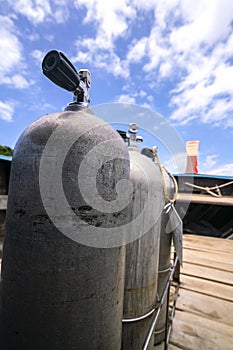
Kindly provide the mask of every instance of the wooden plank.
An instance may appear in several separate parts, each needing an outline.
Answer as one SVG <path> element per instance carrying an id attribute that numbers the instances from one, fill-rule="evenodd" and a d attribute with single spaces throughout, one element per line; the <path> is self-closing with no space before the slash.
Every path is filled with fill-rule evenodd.
<path id="1" fill-rule="evenodd" d="M 220 270 L 219 269 L 202 266 L 197 265 L 185 262 L 183 265 L 183 268 L 181 268 L 181 273 L 187 275 L 193 276 L 198 278 L 202 278 L 208 280 L 214 281 L 231 285 L 233 285 L 233 273 L 231 272 Z"/>
<path id="2" fill-rule="evenodd" d="M 229 252 L 233 254 L 233 241 L 220 238 L 211 237 L 207 237 L 198 235 L 192 235 L 187 234 L 183 235 L 183 240 L 184 246 L 187 245 L 197 248 L 208 248 L 208 250 Z"/>
<path id="3" fill-rule="evenodd" d="M 233 254 L 233 241 L 229 240 L 230 244 L 226 248 L 224 243 L 224 245 L 221 244 L 221 241 L 220 242 L 219 244 L 211 241 L 197 242 L 197 244 L 192 240 L 189 241 L 185 239 L 183 239 L 183 247 L 184 249 L 188 249 L 204 251 L 219 253 L 229 254 Z M 221 240 L 221 239 L 219 237 L 219 240 Z M 228 240 L 224 240 L 228 242 Z"/>
<path id="4" fill-rule="evenodd" d="M 226 271 L 233 272 L 233 259 L 228 256 L 224 255 L 224 253 L 220 254 L 221 253 L 217 254 L 213 252 L 194 251 L 189 249 L 184 249 L 183 252 L 183 261 L 199 265 L 215 268 Z"/>
<path id="5" fill-rule="evenodd" d="M 168 350 L 180 350 L 183 349 L 179 347 L 172 344 L 169 344 L 168 346 Z M 153 347 L 154 350 L 164 350 L 164 343 L 162 343 Z"/>
<path id="6" fill-rule="evenodd" d="M 212 241 L 214 243 L 219 243 L 225 245 L 227 247 L 228 245 L 226 239 L 217 237 L 206 236 L 191 234 L 185 234 L 184 236 L 186 240 L 189 240 L 200 241 L 200 244 L 202 243 L 201 241 L 206 241 L 204 240 Z"/>
<path id="7" fill-rule="evenodd" d="M 176 312 L 170 342 L 173 345 L 186 350 L 233 350 L 233 263 L 232 259 L 233 253 L 233 243 L 223 239 L 208 237 L 184 235 L 184 264 L 182 269 L 180 278 L 181 282 L 176 308 Z"/>
<path id="8" fill-rule="evenodd" d="M 228 196 L 216 197 L 210 195 L 200 194 L 178 193 L 177 202 L 184 202 L 195 203 L 215 205 L 233 206 L 233 198 L 232 196 Z"/>
<path id="9" fill-rule="evenodd" d="M 183 250 L 191 250 L 197 252 L 201 252 L 206 253 L 210 252 L 219 255 L 224 255 L 224 257 L 230 261 L 232 261 L 231 260 L 233 253 L 233 252 L 229 251 L 225 251 L 224 249 L 217 248 L 217 245 L 215 250 L 211 249 L 208 248 L 208 243 L 205 248 L 203 247 L 204 248 L 197 247 L 193 245 L 193 247 L 192 248 L 191 243 L 188 247 L 186 244 L 183 244 Z"/>
<path id="10" fill-rule="evenodd" d="M 180 289 L 176 307 L 178 310 L 183 311 L 190 312 L 200 316 L 208 318 L 213 319 L 224 324 L 228 324 L 229 326 L 233 326 L 233 302 L 228 301 L 213 297 L 208 295 L 200 294 L 200 293 L 182 289 Z"/>
<path id="11" fill-rule="evenodd" d="M 215 260 L 216 261 L 224 262 L 228 263 L 233 264 L 232 259 L 233 252 L 225 252 L 224 250 L 220 251 L 207 251 L 209 250 L 204 251 L 195 247 L 193 248 L 184 248 L 184 253 L 189 254 L 189 252 L 193 253 L 198 255 L 198 257 L 202 257 Z"/>
<path id="12" fill-rule="evenodd" d="M 202 279 L 200 278 L 191 277 L 186 275 L 181 274 L 180 278 L 181 282 L 181 288 L 182 288 L 208 295 L 217 297 L 218 298 L 230 301 L 233 301 L 233 289 L 231 286 L 220 283 Z"/>
<path id="13" fill-rule="evenodd" d="M 172 344 L 169 344 L 168 346 L 168 350 L 178 350 L 183 349 L 179 347 Z M 156 350 L 157 350 L 157 349 L 156 348 Z"/>
<path id="14" fill-rule="evenodd" d="M 228 325 L 223 324 L 204 317 L 187 312 L 177 310 L 173 324 L 173 330 L 172 328 L 170 343 L 178 346 L 184 349 L 189 350 L 232 350 L 233 338 L 233 327 Z"/>

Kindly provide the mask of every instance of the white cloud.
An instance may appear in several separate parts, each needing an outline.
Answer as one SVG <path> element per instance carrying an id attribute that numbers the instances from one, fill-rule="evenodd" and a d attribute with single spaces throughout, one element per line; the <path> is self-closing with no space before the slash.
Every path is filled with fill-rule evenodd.
<path id="1" fill-rule="evenodd" d="M 108 40 L 112 41 L 116 37 L 124 35 L 128 28 L 127 19 L 134 19 L 136 15 L 136 12 L 133 6 L 131 6 L 129 1 L 123 0 L 113 1 L 91 0 L 77 0 L 73 2 L 78 8 L 81 6 L 85 6 L 87 10 L 87 13 L 83 23 L 91 23 L 95 24 L 98 30 L 97 36 L 101 34 Z"/>
<path id="2" fill-rule="evenodd" d="M 45 55 L 45 51 L 39 50 L 40 49 L 36 49 L 32 51 L 31 54 L 31 55 L 37 62 L 38 63 L 41 65 L 41 63 Z"/>
<path id="3" fill-rule="evenodd" d="M 151 104 L 150 104 L 146 102 L 143 103 L 139 105 L 143 107 L 144 107 L 144 108 L 152 110 L 153 109 Z"/>
<path id="4" fill-rule="evenodd" d="M 199 158 L 199 160 L 198 169 L 200 174 L 222 175 L 226 175 L 233 176 L 233 163 L 228 163 L 220 165 L 219 164 L 219 155 L 217 154 L 213 154 L 211 155 L 207 155 L 201 162 Z M 168 158 L 170 159 L 164 161 L 164 166 L 168 169 L 173 173 L 184 173 L 186 167 L 187 157 L 186 153 L 179 153 L 181 154 L 176 154 L 174 158 Z"/>
<path id="5" fill-rule="evenodd" d="M 126 94 L 123 94 L 119 96 L 118 95 L 117 102 L 125 104 L 135 104 L 136 102 L 135 98 Z"/>
<path id="6" fill-rule="evenodd" d="M 233 176 L 233 163 L 228 163 L 222 164 L 219 162 L 220 156 L 219 158 L 219 154 L 210 154 L 212 155 L 207 155 L 204 159 L 204 160 L 199 161 L 199 166 L 198 166 L 200 174 L 201 173 L 203 173 L 213 175 L 220 175 Z"/>
<path id="7" fill-rule="evenodd" d="M 170 75 L 173 69 L 173 67 L 171 63 L 172 62 L 164 62 L 160 64 L 159 71 L 159 75 L 161 79 L 168 78 L 169 78 Z"/>
<path id="8" fill-rule="evenodd" d="M 127 60 L 131 62 L 132 63 L 136 63 L 141 61 L 144 56 L 145 58 L 146 52 L 146 48 L 148 40 L 146 37 L 145 37 L 136 42 L 135 40 L 135 43 L 131 45 L 129 50 L 127 54 Z"/>
<path id="9" fill-rule="evenodd" d="M 60 6 L 53 11 L 52 12 L 55 19 L 58 24 L 66 22 L 69 18 L 69 13 L 68 6 Z"/>
<path id="10" fill-rule="evenodd" d="M 7 85 L 8 85 L 12 88 L 19 89 L 25 89 L 29 87 L 34 84 L 34 81 L 32 80 L 28 80 L 23 76 L 19 74 L 17 74 L 10 77 L 6 77 L 2 78 L 2 79 L 1 83 Z"/>
<path id="11" fill-rule="evenodd" d="M 4 0 L 9 3 L 13 10 L 15 12 L 26 17 L 32 24 L 36 26 L 44 22 L 53 20 L 58 23 L 63 23 L 67 21 L 69 17 L 70 12 L 69 6 L 71 2 L 70 0 L 16 0 L 18 1 L 12 0 Z"/>
<path id="12" fill-rule="evenodd" d="M 49 0 L 16 0 L 18 1 L 12 0 L 8 0 L 8 1 L 12 6 L 13 7 L 15 12 L 19 13 L 27 17 L 27 19 L 33 23 L 33 24 L 37 24 L 43 22 L 47 16 L 51 13 L 51 9 Z"/>
<path id="13" fill-rule="evenodd" d="M 152 101 L 153 97 L 151 96 L 147 96 L 147 94 L 144 90 L 140 90 L 138 94 L 138 96 L 142 97 L 140 98 L 144 98 L 146 95 L 148 99 L 150 101 Z"/>
<path id="14" fill-rule="evenodd" d="M 32 80 L 28 79 L 24 76 L 24 70 L 26 66 L 23 59 L 23 48 L 21 43 L 16 35 L 17 31 L 13 22 L 10 18 L 4 16 L 0 16 L 0 38 L 1 36 L 0 45 L 0 84 L 4 84 L 17 89 L 22 89 L 27 88 L 34 83 Z"/>
<path id="15" fill-rule="evenodd" d="M 216 166 L 218 157 L 218 154 L 213 154 L 211 155 L 207 155 L 204 160 L 204 161 L 200 163 L 200 170 L 201 174 L 203 172 L 208 172 L 209 174 L 210 169 L 211 169 Z"/>
<path id="16" fill-rule="evenodd" d="M 54 41 L 55 37 L 55 35 L 51 34 L 47 34 L 43 37 L 49 42 L 50 42 L 50 43 Z"/>
<path id="17" fill-rule="evenodd" d="M 38 33 L 32 33 L 34 32 L 30 33 L 31 34 L 27 35 L 27 39 L 33 42 L 34 41 L 36 41 L 40 39 L 40 37 Z"/>
<path id="18" fill-rule="evenodd" d="M 216 175 L 224 175 L 233 176 L 233 163 L 225 163 L 227 164 L 223 164 L 219 166 L 214 169 L 211 169 L 209 172 L 209 174 Z"/>
<path id="19" fill-rule="evenodd" d="M 157 88 L 158 84 L 172 82 L 174 87 L 170 92 L 170 106 L 173 110 L 171 119 L 183 125 L 197 119 L 204 123 L 211 123 L 218 125 L 232 126 L 233 105 L 229 102 L 233 100 L 233 67 L 232 63 L 233 41 L 232 25 L 233 21 L 233 2 L 229 0 L 198 1 L 192 0 L 166 0 L 159 2 L 148 1 L 146 10 L 154 10 L 154 23 L 148 36 L 144 36 L 133 41 L 128 50 L 127 61 L 129 68 L 132 63 L 141 64 L 143 69 L 147 74 L 148 86 L 152 89 Z M 137 0 L 136 9 L 146 9 L 142 0 Z"/>
<path id="20" fill-rule="evenodd" d="M 6 74 L 11 72 L 12 68 L 19 64 L 22 59 L 22 46 L 20 42 L 15 34 L 16 30 L 13 21 L 7 17 L 3 16 L 0 16 L 0 39 L 1 37 L 0 44 L 0 80 Z"/>
<path id="21" fill-rule="evenodd" d="M 152 103 L 154 101 L 154 97 L 152 95 L 148 95 L 147 97 L 148 101 Z"/>
<path id="22" fill-rule="evenodd" d="M 122 0 L 114 1 L 92 0 L 32 0 L 8 0 L 15 12 L 25 16 L 35 25 L 54 20 L 58 23 L 68 21 L 70 12 L 75 10 L 79 14 L 80 8 L 86 11 L 82 22 L 88 33 L 91 25 L 92 36 L 78 36 L 75 46 L 77 51 L 72 60 L 76 62 L 87 64 L 112 75 L 129 81 L 134 71 L 134 64 L 138 66 L 138 81 L 137 92 L 141 89 L 147 90 L 144 103 L 148 103 L 146 95 L 155 95 L 159 85 L 171 84 L 170 99 L 171 114 L 170 118 L 178 124 L 186 124 L 198 118 L 202 123 L 211 123 L 215 125 L 233 126 L 232 116 L 233 108 L 231 102 L 233 98 L 233 66 L 232 62 L 233 42 L 232 24 L 233 20 L 233 0 L 165 0 L 161 1 L 149 0 Z M 0 37 L 7 37 L 6 42 L 0 43 L 0 54 L 8 51 L 9 60 L 4 60 L 3 72 L 11 72 L 14 65 L 22 61 L 22 47 L 16 35 L 17 30 L 13 29 L 13 22 L 5 18 L 6 25 L 0 26 L 0 33 L 7 34 Z M 147 30 L 140 32 L 139 16 L 142 23 L 150 20 Z M 132 93 L 132 84 L 128 84 L 130 90 L 125 90 L 126 94 L 136 100 L 137 96 Z M 40 50 L 35 50 L 32 54 L 35 59 L 40 57 Z M 48 33 L 47 40 L 54 40 Z"/>
<path id="23" fill-rule="evenodd" d="M 119 56 L 116 54 L 111 46 L 107 46 L 107 42 L 105 43 L 104 38 L 98 37 L 95 39 L 90 38 L 82 40 L 78 40 L 76 43 L 77 51 L 77 55 L 71 59 L 73 63 L 77 62 L 81 62 L 85 64 L 89 64 L 93 67 L 104 70 L 116 77 L 121 77 L 125 79 L 129 77 L 129 70 L 127 62 L 125 60 L 121 60 Z"/>
<path id="24" fill-rule="evenodd" d="M 143 70 L 148 73 L 152 76 L 151 72 L 158 69 L 161 63 L 167 61 L 169 57 L 170 52 L 170 48 L 166 42 L 167 41 L 162 32 L 160 28 L 156 25 L 152 28 L 149 38 L 148 36 L 147 49 L 147 53 L 148 61 L 150 61 L 143 66 Z"/>
<path id="25" fill-rule="evenodd" d="M 231 116 L 233 112 L 233 105 L 229 102 L 233 97 L 233 68 L 228 61 L 232 56 L 232 50 L 233 42 L 231 24 L 233 17 L 233 2 L 227 1 L 216 1 L 203 3 L 196 15 L 193 14 L 189 23 L 179 28 L 173 30 L 171 37 L 173 46 L 174 56 L 179 62 L 178 67 L 184 71 L 182 80 L 178 83 L 171 99 L 171 106 L 175 109 L 170 118 L 184 124 L 194 119 L 198 118 L 204 123 L 211 123 L 218 125 L 224 123 L 227 127 L 231 122 Z"/>
<path id="26" fill-rule="evenodd" d="M 125 79 L 129 78 L 129 68 L 126 60 L 120 58 L 120 57 L 115 50 L 115 40 L 123 35 L 127 35 L 128 25 L 128 21 L 133 19 L 135 16 L 135 9 L 124 0 L 120 0 L 116 2 L 107 2 L 100 0 L 78 0 L 74 2 L 77 8 L 84 6 L 87 10 L 86 17 L 83 19 L 85 24 L 91 23 L 96 29 L 95 37 L 84 38 L 77 40 L 76 44 L 77 50 L 77 54 L 73 61 L 78 62 L 89 63 L 94 67 L 105 70 L 117 77 L 121 77 Z"/>
<path id="27" fill-rule="evenodd" d="M 117 102 L 124 103 L 130 103 L 137 104 L 145 108 L 149 109 L 153 109 L 153 106 L 154 98 L 152 95 L 148 95 L 147 92 L 142 89 L 141 89 L 137 91 L 133 86 L 132 88 L 131 84 L 126 84 L 122 89 L 123 92 L 131 91 L 128 93 L 124 93 L 118 96 L 117 98 Z"/>
<path id="28" fill-rule="evenodd" d="M 190 74 L 186 76 L 178 86 L 171 98 L 171 106 L 175 107 L 175 111 L 172 113 L 171 118 L 179 122 L 184 123 L 195 118 L 199 118 L 204 123 L 220 124 L 224 123 L 226 128 L 232 122 L 233 106 L 231 102 L 233 98 L 233 87 L 232 83 L 233 79 L 233 66 L 229 66 L 229 63 L 222 60 L 217 63 L 215 58 L 209 57 L 200 60 L 199 69 L 193 66 L 193 69 Z"/>
<path id="29" fill-rule="evenodd" d="M 92 25 L 94 32 L 92 36 L 79 38 L 76 42 L 77 54 L 73 57 L 72 61 L 89 65 L 117 77 L 130 79 L 132 64 L 141 65 L 141 70 L 145 76 L 147 88 L 152 90 L 162 83 L 173 82 L 173 88 L 170 93 L 170 106 L 173 111 L 170 118 L 180 124 L 186 124 L 197 118 L 204 123 L 212 123 L 219 125 L 224 122 L 228 126 L 232 125 L 230 117 L 233 110 L 229 102 L 233 96 L 233 87 L 232 83 L 233 73 L 232 65 L 229 60 L 232 56 L 233 42 L 233 37 L 231 24 L 233 19 L 233 2 L 229 0 L 198 1 L 194 0 L 165 0 L 160 2 L 139 0 L 122 0 L 105 2 L 101 0 L 75 0 L 73 4 L 77 10 L 84 8 L 86 13 L 83 21 L 84 25 Z M 68 19 L 71 3 L 63 1 L 39 1 L 19 0 L 15 10 L 23 14 L 36 24 L 55 16 L 54 8 L 57 7 L 57 21 L 64 21 Z M 144 32 L 135 39 L 123 50 L 118 48 L 117 39 L 121 38 L 126 44 L 137 25 L 138 13 L 146 21 L 149 13 L 154 13 L 154 22 L 148 35 Z M 129 89 L 127 94 L 135 98 Z"/>
<path id="30" fill-rule="evenodd" d="M 17 74 L 12 77 L 12 84 L 11 84 L 14 88 L 19 89 L 24 89 L 29 87 L 34 84 L 34 81 L 32 80 L 28 80 L 23 76 L 19 74 Z"/>
<path id="31" fill-rule="evenodd" d="M 14 108 L 14 104 L 12 102 L 8 101 L 2 102 L 4 101 L 0 101 L 0 119 L 2 119 L 8 122 L 11 122 L 13 120 Z"/>

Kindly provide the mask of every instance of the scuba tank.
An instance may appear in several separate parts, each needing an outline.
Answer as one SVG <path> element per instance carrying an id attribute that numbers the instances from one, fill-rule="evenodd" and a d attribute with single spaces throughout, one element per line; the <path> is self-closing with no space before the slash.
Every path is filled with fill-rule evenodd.
<path id="1" fill-rule="evenodd" d="M 44 74 L 58 85 L 74 93 L 74 101 L 68 105 L 65 111 L 44 116 L 30 125 L 20 137 L 15 147 L 11 173 L 6 224 L 6 234 L 4 244 L 1 283 L 0 326 L 1 347 L 5 350 L 34 350 L 49 349 L 63 350 L 82 349 L 121 350 L 124 272 L 125 266 L 125 246 L 118 246 L 106 249 L 91 242 L 101 225 L 109 233 L 113 224 L 118 227 L 124 215 L 119 216 L 102 212 L 85 201 L 85 194 L 92 198 L 88 185 L 95 181 L 97 191 L 109 206 L 116 196 L 116 184 L 121 180 L 129 180 L 129 156 L 123 140 L 113 128 L 102 120 L 95 117 L 89 108 L 89 90 L 91 83 L 90 73 L 86 70 L 77 71 L 62 52 L 52 51 L 45 56 L 42 65 Z M 100 166 L 95 175 L 87 173 L 80 178 L 81 167 L 91 150 L 106 142 L 119 156 L 104 157 L 101 164 L 95 164 L 96 159 L 92 158 L 90 167 Z M 87 184 L 85 188 L 80 187 L 80 181 Z M 89 231 L 93 235 L 89 239 Z"/>
<path id="2" fill-rule="evenodd" d="M 182 259 L 182 255 L 180 251 L 180 247 L 177 243 L 177 239 L 173 239 L 177 234 L 176 229 L 182 231 L 182 220 L 177 216 L 176 220 L 168 214 L 171 212 L 174 216 L 174 212 L 178 215 L 174 209 L 173 204 L 175 202 L 178 192 L 178 186 L 174 177 L 171 173 L 169 173 L 165 167 L 161 165 L 157 152 L 157 147 L 153 146 L 152 149 L 144 148 L 141 153 L 146 155 L 153 160 L 155 165 L 159 166 L 162 180 L 162 183 L 165 201 L 165 205 L 162 212 L 161 219 L 160 242 L 159 254 L 158 281 L 158 286 L 157 290 L 158 302 L 161 302 L 171 271 L 171 248 L 172 238 L 174 241 L 174 245 L 177 250 L 180 262 Z M 166 337 L 168 326 L 170 321 L 169 316 L 169 312 L 168 297 L 169 289 L 167 289 L 161 309 L 154 330 L 154 346 L 164 341 Z"/>
<path id="3" fill-rule="evenodd" d="M 161 219 L 161 214 L 164 205 L 163 192 L 160 170 L 149 158 L 141 154 L 136 142 L 143 140 L 137 134 L 138 127 L 134 124 L 130 124 L 129 133 L 120 132 L 122 136 L 128 144 L 128 149 L 130 157 L 130 180 L 133 185 L 133 197 L 130 207 L 130 211 L 132 226 L 127 234 L 135 238 L 126 247 L 125 284 L 124 290 L 123 331 L 122 350 L 135 349 L 133 350 L 142 349 L 145 340 L 155 311 L 157 296 L 158 267 L 159 259 L 159 246 Z M 143 213 L 137 228 L 133 224 L 134 218 Z M 134 235 L 137 229 L 140 235 Z M 149 348 L 153 348 L 152 341 Z"/>

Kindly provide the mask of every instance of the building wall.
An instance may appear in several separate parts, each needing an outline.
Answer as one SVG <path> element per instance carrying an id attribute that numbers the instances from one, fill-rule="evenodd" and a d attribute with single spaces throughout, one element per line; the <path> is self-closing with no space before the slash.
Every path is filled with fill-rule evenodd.
<path id="1" fill-rule="evenodd" d="M 0 158 L 0 195 L 7 195 L 8 191 L 9 182 L 10 172 L 11 163 L 10 161 L 2 160 Z"/>
<path id="2" fill-rule="evenodd" d="M 11 161 L 0 159 L 0 256 L 1 254 L 1 242 L 3 241 L 5 226 L 6 209 L 5 205 L 2 205 L 3 202 L 5 202 L 5 197 L 8 193 L 9 181 L 10 175 Z"/>
<path id="3" fill-rule="evenodd" d="M 5 227 L 5 224 L 6 210 L 0 210 L 0 243 L 3 239 Z"/>

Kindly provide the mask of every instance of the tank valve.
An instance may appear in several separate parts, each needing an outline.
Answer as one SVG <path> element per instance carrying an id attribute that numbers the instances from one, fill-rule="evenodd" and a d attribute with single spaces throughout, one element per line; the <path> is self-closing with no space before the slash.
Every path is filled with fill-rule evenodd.
<path id="1" fill-rule="evenodd" d="M 91 75 L 88 69 L 82 69 L 78 71 L 76 69 L 66 56 L 61 51 L 52 50 L 46 54 L 42 62 L 42 66 L 43 74 L 53 82 L 57 85 L 67 90 L 73 92 L 74 95 L 73 102 L 68 105 L 70 106 L 76 104 L 87 108 L 90 102 L 89 89 L 91 85 Z"/>
<path id="2" fill-rule="evenodd" d="M 138 136 L 137 134 L 138 130 L 138 125 L 136 123 L 133 123 L 129 124 L 129 146 L 136 146 L 136 143 L 139 142 L 143 142 L 143 138 L 142 136 Z"/>

